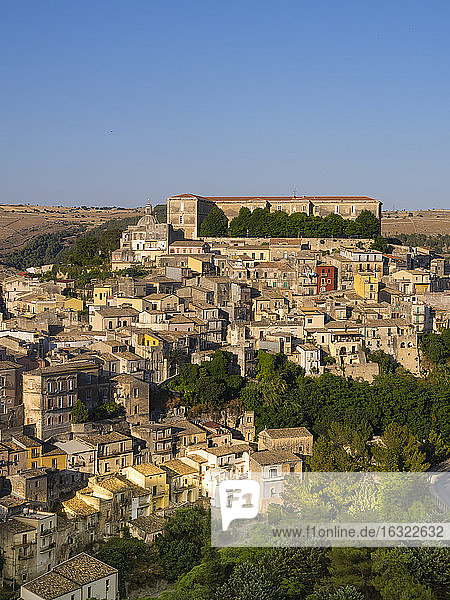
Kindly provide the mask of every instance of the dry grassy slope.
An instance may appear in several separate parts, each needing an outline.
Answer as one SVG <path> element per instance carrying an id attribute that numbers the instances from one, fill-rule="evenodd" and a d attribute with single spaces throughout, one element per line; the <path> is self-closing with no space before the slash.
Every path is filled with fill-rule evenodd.
<path id="1" fill-rule="evenodd" d="M 419 210 L 415 211 L 383 211 L 382 218 L 382 234 L 388 236 L 392 236 L 402 233 L 408 234 L 417 233 L 429 235 L 450 234 L 450 210 Z"/>
<path id="2" fill-rule="evenodd" d="M 143 209 L 123 209 L 111 208 L 107 210 L 101 210 L 93 208 L 83 209 L 76 207 L 59 207 L 4 205 L 0 205 L 0 253 L 8 252 L 21 248 L 34 238 L 45 233 L 54 233 L 74 226 L 86 224 L 90 228 L 94 228 L 111 219 L 120 219 L 143 214 Z"/>

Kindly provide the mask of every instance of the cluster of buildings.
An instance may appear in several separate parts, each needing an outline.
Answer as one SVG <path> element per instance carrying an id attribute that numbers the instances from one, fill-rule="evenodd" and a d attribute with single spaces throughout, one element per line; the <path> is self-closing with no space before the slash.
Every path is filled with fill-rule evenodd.
<path id="1" fill-rule="evenodd" d="M 67 600 L 85 600 L 87 586 L 91 586 L 89 597 L 115 598 L 117 575 L 105 567 L 104 575 L 90 582 L 67 576 L 66 565 L 75 560 L 90 562 L 85 550 L 126 530 L 150 544 L 161 532 L 168 516 L 180 506 L 214 501 L 218 483 L 227 478 L 252 478 L 261 481 L 261 509 L 279 498 L 286 473 L 301 473 L 304 459 L 312 454 L 313 436 L 303 427 L 255 432 L 254 413 L 202 415 L 193 419 L 182 405 L 168 405 L 160 385 L 177 375 L 182 363 L 207 361 L 218 348 L 233 354 L 232 370 L 244 376 L 254 377 L 257 351 L 281 352 L 314 377 L 326 370 L 371 381 L 379 368 L 369 354 L 380 349 L 417 376 L 422 372 L 418 335 L 448 325 L 450 313 L 450 278 L 446 261 L 427 249 L 397 246 L 388 254 L 372 249 L 370 240 L 321 238 L 277 239 L 237 238 L 199 239 L 199 225 L 215 204 L 231 218 L 243 206 L 321 215 L 332 213 L 355 219 L 364 209 L 380 215 L 380 203 L 369 198 L 208 198 L 184 194 L 168 199 L 168 223 L 158 223 L 148 206 L 140 222 L 124 231 L 119 249 L 112 254 L 112 268 L 118 275 L 77 288 L 62 272 L 54 282 L 25 271 L 2 281 L 2 318 L 0 324 L 0 546 L 4 559 L 3 580 L 10 585 L 22 585 L 24 599 L 49 598 L 41 591 L 57 583 Z M 149 269 L 145 277 L 124 275 L 122 270 L 135 265 Z M 122 405 L 121 416 L 108 416 L 108 409 Z M 101 581 L 102 595 L 97 595 L 92 582 Z"/>

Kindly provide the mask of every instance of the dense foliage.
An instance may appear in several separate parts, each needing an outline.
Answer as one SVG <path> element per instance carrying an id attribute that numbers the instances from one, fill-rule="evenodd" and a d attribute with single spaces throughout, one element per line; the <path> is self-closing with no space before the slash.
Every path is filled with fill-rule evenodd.
<path id="1" fill-rule="evenodd" d="M 388 356 L 375 353 L 370 358 L 380 364 L 382 372 L 372 383 L 350 379 L 326 372 L 318 377 L 305 376 L 304 371 L 281 354 L 275 355 L 259 350 L 257 358 L 257 381 L 245 380 L 233 374 L 231 356 L 227 352 L 217 351 L 211 362 L 204 362 L 200 365 L 187 364 L 182 367 L 179 375 L 170 382 L 170 389 L 181 394 L 184 403 L 197 409 L 219 410 L 231 404 L 255 412 L 255 421 L 258 432 L 265 427 L 280 427 L 307 426 L 315 436 L 326 434 L 334 421 L 350 426 L 358 431 L 381 434 L 392 421 L 408 428 L 413 435 L 425 440 L 433 429 L 447 441 L 450 437 L 450 393 L 448 373 L 436 373 L 429 379 L 417 378 L 396 365 Z"/>
<path id="2" fill-rule="evenodd" d="M 106 563 L 118 570 L 119 576 L 119 586 L 122 597 L 126 597 L 129 591 L 144 585 L 152 584 L 158 578 L 162 577 L 162 568 L 158 565 L 154 550 L 142 541 L 130 536 L 126 529 L 124 537 L 114 537 L 101 544 L 99 549 L 95 556 Z"/>
<path id="3" fill-rule="evenodd" d="M 255 209 L 252 213 L 247 207 L 242 207 L 238 216 L 233 219 L 229 226 L 229 234 L 233 237 L 247 236 L 253 237 L 346 237 L 375 238 L 380 235 L 381 228 L 380 221 L 372 212 L 365 210 L 354 220 L 346 219 L 336 214 L 331 214 L 325 217 L 314 216 L 301 212 L 297 212 L 290 215 L 283 211 L 270 212 L 269 209 Z"/>
<path id="4" fill-rule="evenodd" d="M 40 235 L 35 238 L 21 249 L 5 255 L 1 259 L 2 264 L 21 270 L 31 267 L 40 266 L 57 262 L 68 246 L 70 238 L 81 233 L 85 229 L 80 227 L 64 231 Z"/>
<path id="5" fill-rule="evenodd" d="M 296 548 L 252 548 L 213 550 L 205 546 L 202 561 L 189 572 L 178 580 L 174 589 L 159 596 L 161 600 L 368 600 L 445 600 L 450 582 L 450 553 L 447 548 L 393 548 L 389 549 L 353 548 Z"/>
<path id="6" fill-rule="evenodd" d="M 405 245 L 416 247 L 425 247 L 433 250 L 439 253 L 448 253 L 450 250 L 450 234 L 439 234 L 434 236 L 418 233 L 413 233 L 409 234 L 401 233 L 395 236 Z"/>
<path id="7" fill-rule="evenodd" d="M 432 363 L 439 364 L 445 364 L 450 356 L 450 329 L 444 329 L 439 333 L 431 333 L 423 334 L 420 339 L 420 344 L 423 351 L 427 357 Z"/>
<path id="8" fill-rule="evenodd" d="M 181 366 L 179 375 L 168 384 L 171 390 L 182 394 L 184 403 L 191 407 L 202 409 L 219 410 L 237 396 L 244 383 L 244 379 L 236 373 L 232 353 L 217 350 L 210 361 L 204 361 L 199 365 L 188 363 Z"/>
<path id="9" fill-rule="evenodd" d="M 84 226 L 60 232 L 38 236 L 22 249 L 4 256 L 0 261 L 5 265 L 20 269 L 54 263 L 60 267 L 63 266 L 73 270 L 76 276 L 86 268 L 96 268 L 102 271 L 111 258 L 111 252 L 119 246 L 121 235 L 128 225 L 135 224 L 139 217 L 114 219 L 86 232 Z M 56 274 L 57 268 L 48 275 L 54 278 Z"/>
<path id="10" fill-rule="evenodd" d="M 113 400 L 107 400 L 101 404 L 100 404 L 93 410 L 91 414 L 82 400 L 78 399 L 73 406 L 71 413 L 71 419 L 73 423 L 83 423 L 89 420 L 97 421 L 121 416 L 125 414 L 125 409 L 123 405 L 115 403 Z"/>
<path id="11" fill-rule="evenodd" d="M 119 247 L 122 232 L 130 225 L 135 224 L 139 217 L 132 217 L 123 219 L 111 220 L 94 229 L 90 230 L 76 240 L 67 250 L 64 256 L 60 257 L 60 261 L 64 264 L 79 266 L 99 266 L 110 260 L 111 256 L 111 252 Z"/>
<path id="12" fill-rule="evenodd" d="M 219 208 L 215 206 L 201 224 L 200 229 L 200 236 L 210 236 L 215 237 L 226 236 L 228 232 L 228 220 L 224 212 Z"/>
<path id="13" fill-rule="evenodd" d="M 157 205 L 153 207 L 152 213 L 156 218 L 159 223 L 166 223 L 167 221 L 167 204 L 160 204 L 162 205 Z"/>

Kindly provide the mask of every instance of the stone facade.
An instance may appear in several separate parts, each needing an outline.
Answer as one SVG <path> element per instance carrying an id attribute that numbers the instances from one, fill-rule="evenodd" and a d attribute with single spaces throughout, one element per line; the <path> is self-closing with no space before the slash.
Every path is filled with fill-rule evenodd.
<path id="1" fill-rule="evenodd" d="M 271 212 L 279 210 L 292 214 L 296 212 L 303 212 L 309 215 L 325 217 L 330 214 L 338 214 L 346 219 L 355 219 L 363 210 L 368 210 L 380 218 L 381 214 L 381 202 L 365 196 L 294 196 L 258 197 L 207 197 L 190 194 L 183 194 L 167 198 L 167 221 L 173 228 L 182 230 L 186 238 L 197 239 L 201 223 L 216 204 L 223 211 L 229 220 L 238 215 L 241 207 L 247 207 L 252 211 L 258 208 L 268 208 Z"/>
<path id="2" fill-rule="evenodd" d="M 120 248 L 112 253 L 112 270 L 118 270 L 123 269 L 137 263 L 145 264 L 148 262 L 153 262 L 158 255 L 167 251 L 170 242 L 175 240 L 176 237 L 170 224 L 164 223 L 158 223 L 156 219 L 152 214 L 152 207 L 148 204 L 145 208 L 145 215 L 138 221 L 137 225 L 130 226 L 123 232 L 120 243 Z"/>

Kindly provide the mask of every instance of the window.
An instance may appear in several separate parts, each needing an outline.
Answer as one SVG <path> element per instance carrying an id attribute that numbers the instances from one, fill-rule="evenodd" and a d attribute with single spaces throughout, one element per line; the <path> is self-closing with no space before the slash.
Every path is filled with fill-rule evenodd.
<path id="1" fill-rule="evenodd" d="M 179 219 L 179 223 L 182 224 L 183 224 L 184 219 L 182 214 L 181 216 L 180 214 Z"/>
<path id="2" fill-rule="evenodd" d="M 270 478 L 274 478 L 277 477 L 278 472 L 277 469 L 278 468 L 270 468 L 269 471 L 269 476 Z"/>
<path id="3" fill-rule="evenodd" d="M 352 204 L 351 210 L 351 214 L 355 214 L 356 212 L 356 207 L 353 205 Z"/>
<path id="4" fill-rule="evenodd" d="M 335 214 L 339 214 L 339 205 L 335 205 Z"/>
<path id="5" fill-rule="evenodd" d="M 106 579 L 105 584 L 106 594 L 109 591 L 110 587 L 110 580 L 108 579 Z"/>

